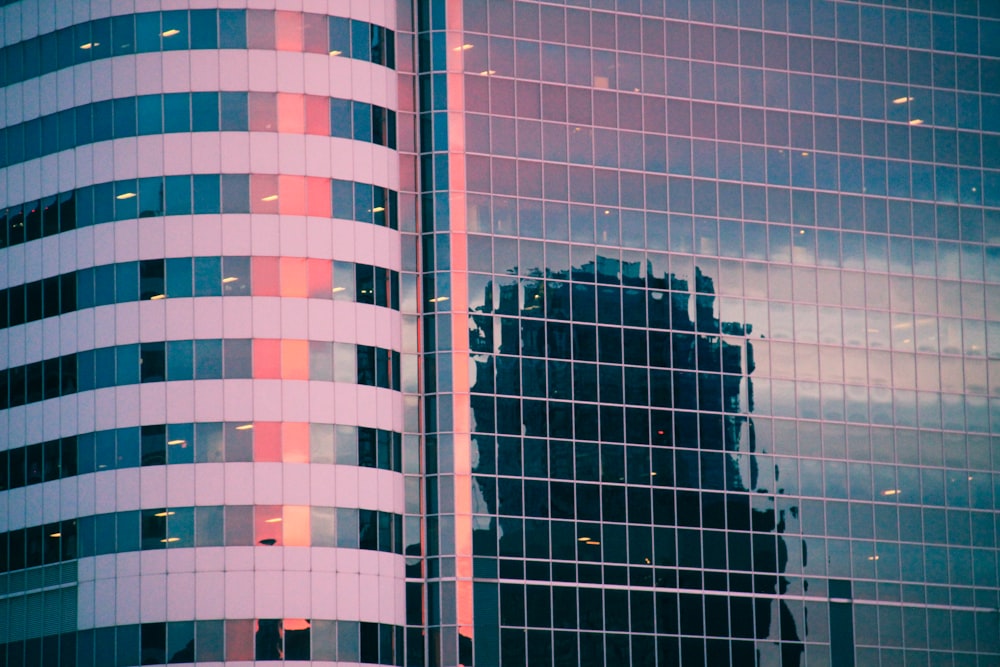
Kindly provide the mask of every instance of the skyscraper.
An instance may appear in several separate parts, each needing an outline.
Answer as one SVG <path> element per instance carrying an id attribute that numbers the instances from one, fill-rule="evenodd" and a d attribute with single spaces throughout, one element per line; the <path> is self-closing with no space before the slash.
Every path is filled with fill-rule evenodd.
<path id="1" fill-rule="evenodd" d="M 3 360 L 3 633 L 7 664 L 125 665 L 173 662 L 295 659 L 389 662 L 403 629 L 401 349 L 394 13 L 389 3 L 362 3 L 352 12 L 216 8 L 154 3 L 144 6 L 29 1 L 4 3 L 3 94 Z"/>
<path id="2" fill-rule="evenodd" d="M 424 665 L 995 665 L 1000 659 L 997 511 L 1000 419 L 1000 6 L 987 0 L 491 0 L 329 3 L 121 3 L 0 0 L 0 469 L 0 639 L 8 665 L 120 665 L 267 660 Z"/>

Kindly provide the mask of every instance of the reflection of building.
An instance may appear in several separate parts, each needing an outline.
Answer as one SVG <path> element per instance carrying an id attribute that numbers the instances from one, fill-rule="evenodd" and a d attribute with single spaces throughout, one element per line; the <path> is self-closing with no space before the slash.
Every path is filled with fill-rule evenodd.
<path id="1" fill-rule="evenodd" d="M 436 477 L 429 478 L 429 559 L 430 654 L 443 664 L 824 665 L 976 664 L 1000 660 L 993 459 L 998 416 L 994 374 L 1000 204 L 996 78 L 1000 53 L 992 45 L 1000 16 L 989 3 L 749 2 L 536 3 L 429 3 L 417 23 L 428 90 L 422 161 L 426 288 L 431 294 L 424 332 L 449 332 L 435 337 L 425 425 Z"/>
<path id="2" fill-rule="evenodd" d="M 1000 393 L 1000 13 L 987 1 L 682 0 L 298 3 L 122 4 L 0 0 L 0 485 L 0 664 L 91 666 L 267 660 L 424 665 L 993 665 L 1000 662 L 996 457 Z"/>

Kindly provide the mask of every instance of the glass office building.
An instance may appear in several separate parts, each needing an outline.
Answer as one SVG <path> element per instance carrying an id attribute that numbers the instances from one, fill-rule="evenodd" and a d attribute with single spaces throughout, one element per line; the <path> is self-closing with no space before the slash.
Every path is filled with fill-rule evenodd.
<path id="1" fill-rule="evenodd" d="M 0 663 L 12 665 L 122 665 L 283 660 L 318 664 L 521 665 L 993 666 L 1000 662 L 997 504 L 1000 482 L 1000 3 L 986 0 L 382 0 L 370 2 L 76 2 L 0 0 Z"/>

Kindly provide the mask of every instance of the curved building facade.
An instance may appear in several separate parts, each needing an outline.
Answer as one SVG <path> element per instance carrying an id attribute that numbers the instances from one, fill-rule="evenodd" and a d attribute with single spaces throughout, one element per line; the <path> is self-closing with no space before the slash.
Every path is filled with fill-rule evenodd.
<path id="1" fill-rule="evenodd" d="M 233 3 L 69 3 L 24 0 L 0 6 L 0 270 L 0 544 L 0 653 L 10 665 L 112 665 L 263 660 L 399 664 L 404 606 L 399 190 L 394 3 L 298 3 L 296 9 L 233 8 Z"/>

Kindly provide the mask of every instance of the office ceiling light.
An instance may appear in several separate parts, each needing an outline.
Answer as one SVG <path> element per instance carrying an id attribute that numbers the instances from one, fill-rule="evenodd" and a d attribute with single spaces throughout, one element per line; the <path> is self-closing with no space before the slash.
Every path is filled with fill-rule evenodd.
<path id="1" fill-rule="evenodd" d="M 902 96 L 904 97 L 899 97 L 892 100 L 893 104 L 899 105 L 907 103 L 914 100 L 914 98 L 909 96 Z"/>
<path id="2" fill-rule="evenodd" d="M 161 293 L 162 294 L 158 294 L 151 296 L 149 300 L 153 301 L 157 300 L 161 300 L 166 298 L 166 295 Z"/>
<path id="3" fill-rule="evenodd" d="M 175 542 L 180 541 L 180 537 L 170 537 L 159 540 L 162 543 L 171 543 Z"/>
<path id="4" fill-rule="evenodd" d="M 429 302 L 434 303 L 441 302 L 449 300 L 449 296 L 438 296 L 440 297 L 436 297 L 429 299 Z"/>
<path id="5" fill-rule="evenodd" d="M 165 510 L 161 512 L 159 512 L 154 514 L 155 517 L 159 517 L 162 518 L 170 516 L 175 515 L 174 511 Z"/>
<path id="6" fill-rule="evenodd" d="M 186 440 L 184 439 L 176 439 L 172 440 L 168 440 L 167 444 L 171 446 L 182 445 L 186 444 Z"/>
<path id="7" fill-rule="evenodd" d="M 275 518 L 270 518 L 265 520 L 264 523 L 273 524 L 273 523 L 277 523 L 282 521 L 282 517 L 273 517 Z"/>
<path id="8" fill-rule="evenodd" d="M 466 43 L 463 44 L 455 47 L 452 49 L 455 51 L 461 52 L 459 51 L 465 51 L 474 48 L 472 44 Z"/>
<path id="9" fill-rule="evenodd" d="M 276 194 L 272 194 L 261 198 L 261 201 L 265 202 L 269 202 L 274 201 L 278 199 L 278 195 Z"/>
<path id="10" fill-rule="evenodd" d="M 925 122 L 921 119 L 917 118 L 909 121 L 910 126 L 911 125 L 921 125 Z"/>
<path id="11" fill-rule="evenodd" d="M 386 207 L 382 206 L 377 206 L 372 209 L 372 212 L 377 213 L 384 212 Z"/>
<path id="12" fill-rule="evenodd" d="M 242 431 L 251 430 L 255 427 L 254 426 L 252 423 L 244 424 L 235 427 L 235 430 Z"/>
<path id="13" fill-rule="evenodd" d="M 89 50 L 95 47 L 100 46 L 100 42 L 89 42 L 87 43 L 81 44 L 79 48 L 83 50 Z"/>
<path id="14" fill-rule="evenodd" d="M 55 532 L 50 534 L 49 535 L 50 538 L 58 538 L 62 537 L 62 533 L 60 532 Z"/>
<path id="15" fill-rule="evenodd" d="M 137 196 L 135 192 L 127 192 L 117 195 L 116 198 L 118 200 L 125 200 L 133 198 Z"/>
<path id="16" fill-rule="evenodd" d="M 902 492 L 901 491 L 900 489 L 887 489 L 882 491 L 882 495 L 885 496 L 892 496 L 897 495 Z"/>
<path id="17" fill-rule="evenodd" d="M 226 284 L 234 282 L 235 282 L 239 279 L 235 276 L 228 276 L 224 278 L 223 277 L 222 282 Z"/>
<path id="18" fill-rule="evenodd" d="M 168 29 L 162 33 L 163 38 L 164 37 L 171 37 L 176 35 L 180 33 L 180 29 Z"/>
<path id="19" fill-rule="evenodd" d="M 342 51 L 340 50 L 331 50 L 328 54 L 332 57 L 334 57 L 342 55 Z"/>

